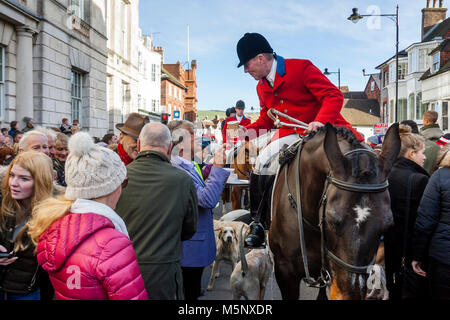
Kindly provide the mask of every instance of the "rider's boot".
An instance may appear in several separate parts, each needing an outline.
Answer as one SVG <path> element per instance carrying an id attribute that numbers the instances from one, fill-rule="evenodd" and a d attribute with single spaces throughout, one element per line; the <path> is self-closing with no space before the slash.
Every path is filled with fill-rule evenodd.
<path id="1" fill-rule="evenodd" d="M 250 210 L 253 221 L 250 225 L 250 229 L 249 234 L 244 241 L 244 246 L 248 248 L 265 248 L 265 226 L 268 230 L 270 223 L 270 213 L 267 215 L 267 208 L 269 208 L 271 192 L 266 190 L 271 190 L 271 185 L 273 182 L 274 176 L 263 175 L 259 175 L 252 173 L 250 177 L 249 185 L 250 193 Z"/>

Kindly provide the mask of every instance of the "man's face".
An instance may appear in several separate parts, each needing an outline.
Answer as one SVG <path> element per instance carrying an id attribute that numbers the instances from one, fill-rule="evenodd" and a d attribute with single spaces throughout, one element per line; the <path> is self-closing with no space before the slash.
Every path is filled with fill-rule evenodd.
<path id="1" fill-rule="evenodd" d="M 32 135 L 28 138 L 28 142 L 25 150 L 23 151 L 33 151 L 45 153 L 46 155 L 50 156 L 50 153 L 47 139 L 42 136 L 38 135 Z"/>
<path id="2" fill-rule="evenodd" d="M 14 139 L 14 142 L 17 143 L 20 141 L 23 135 L 24 134 L 17 134 Z"/>
<path id="3" fill-rule="evenodd" d="M 245 109 L 240 109 L 236 108 L 236 116 L 241 117 L 243 116 L 244 110 Z"/>
<path id="4" fill-rule="evenodd" d="M 121 143 L 125 151 L 128 155 L 130 158 L 134 160 L 138 154 L 137 144 L 137 140 L 130 136 L 125 134 L 120 135 L 122 136 Z"/>
<path id="5" fill-rule="evenodd" d="M 48 142 L 48 146 L 49 152 L 51 157 L 54 157 L 55 153 L 55 143 L 52 137 L 51 136 L 47 136 Z"/>
<path id="6" fill-rule="evenodd" d="M 28 122 L 29 126 L 29 127 L 33 127 L 34 121 L 35 120 L 31 120 Z"/>
<path id="7" fill-rule="evenodd" d="M 244 64 L 244 71 L 245 73 L 249 73 L 254 79 L 258 81 L 268 75 L 270 71 L 270 68 L 268 68 L 267 63 L 268 62 L 262 54 L 261 53 Z"/>

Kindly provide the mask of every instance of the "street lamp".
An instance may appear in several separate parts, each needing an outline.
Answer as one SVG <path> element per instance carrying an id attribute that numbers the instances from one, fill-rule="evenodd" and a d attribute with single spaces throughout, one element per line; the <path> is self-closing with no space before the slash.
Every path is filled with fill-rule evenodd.
<path id="1" fill-rule="evenodd" d="M 328 75 L 326 76 L 333 74 L 338 74 L 338 85 L 339 89 L 341 89 L 340 84 L 340 71 L 339 67 L 337 72 L 329 72 L 327 67 L 326 69 L 325 67 L 324 71 L 324 75 Z"/>
<path id="2" fill-rule="evenodd" d="M 397 5 L 395 14 L 382 14 L 376 15 L 378 14 L 366 15 L 360 15 L 358 12 L 358 8 L 354 8 L 352 9 L 353 13 L 347 19 L 351 21 L 356 24 L 356 23 L 364 17 L 373 16 L 387 17 L 388 18 L 393 21 L 396 25 L 396 56 L 395 54 L 396 60 L 396 78 L 395 85 L 396 89 L 395 98 L 395 122 L 399 121 L 398 120 L 398 80 L 399 76 L 398 63 L 399 36 L 399 32 L 398 17 L 399 8 L 398 5 Z"/>

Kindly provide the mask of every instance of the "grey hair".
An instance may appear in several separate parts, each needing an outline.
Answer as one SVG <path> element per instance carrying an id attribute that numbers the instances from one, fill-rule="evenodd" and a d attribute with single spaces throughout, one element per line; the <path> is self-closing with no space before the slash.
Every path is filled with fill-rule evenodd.
<path id="1" fill-rule="evenodd" d="M 143 127 L 139 136 L 140 141 L 142 146 L 146 146 L 148 147 L 168 149 L 172 141 L 171 135 L 169 130 L 166 126 L 161 123 L 157 122 L 152 122 L 147 124 Z"/>
<path id="2" fill-rule="evenodd" d="M 55 133 L 53 130 L 48 129 L 38 126 L 39 127 L 35 127 L 34 131 L 36 131 L 41 132 L 47 136 L 49 136 L 55 141 L 57 137 L 56 131 Z"/>
<path id="3" fill-rule="evenodd" d="M 185 140 L 189 134 L 190 136 L 190 133 L 184 128 L 188 127 L 192 129 L 193 130 L 195 130 L 194 124 L 191 122 L 187 120 L 174 120 L 168 123 L 168 127 L 172 135 L 172 138 L 174 142 L 180 141 L 179 140 L 181 136 L 183 136 Z"/>
<path id="4" fill-rule="evenodd" d="M 33 135 L 37 135 L 42 137 L 45 138 L 45 139 L 48 144 L 48 140 L 47 135 L 40 131 L 34 130 L 33 130 L 25 133 L 18 144 L 18 149 L 21 150 L 27 150 L 28 139 Z"/>

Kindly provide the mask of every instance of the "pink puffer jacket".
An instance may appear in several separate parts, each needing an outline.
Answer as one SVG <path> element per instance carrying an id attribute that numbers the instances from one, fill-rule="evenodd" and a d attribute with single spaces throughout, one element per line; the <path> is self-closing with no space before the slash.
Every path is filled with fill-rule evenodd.
<path id="1" fill-rule="evenodd" d="M 56 221 L 41 235 L 37 248 L 37 259 L 39 264 L 48 272 L 58 300 L 68 299 L 97 300 L 144 300 L 148 298 L 132 244 L 128 236 L 114 229 L 114 224 L 107 218 L 93 213 L 75 214 L 70 212 L 63 217 Z"/>

